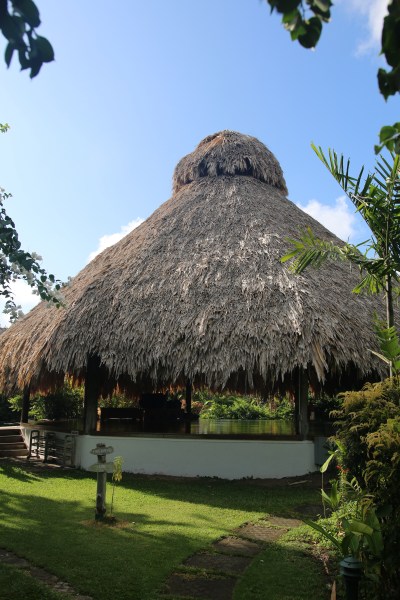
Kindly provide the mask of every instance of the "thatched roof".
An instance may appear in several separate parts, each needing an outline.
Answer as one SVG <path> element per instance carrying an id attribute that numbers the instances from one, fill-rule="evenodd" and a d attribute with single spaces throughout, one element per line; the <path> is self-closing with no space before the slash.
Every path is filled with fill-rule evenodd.
<path id="1" fill-rule="evenodd" d="M 346 264 L 337 262 L 299 276 L 292 275 L 280 260 L 288 248 L 287 238 L 296 236 L 300 228 L 310 227 L 320 237 L 340 241 L 286 198 L 287 190 L 279 163 L 269 150 L 255 138 L 224 130 L 203 140 L 194 152 L 180 161 L 174 175 L 174 194 L 143 223 L 118 243 L 102 252 L 79 273 L 65 292 L 67 307 L 59 310 L 41 303 L 0 337 L 0 386 L 41 388 L 69 374 L 79 379 L 84 377 L 88 356 L 95 355 L 100 358 L 105 378 L 126 387 L 133 383 L 157 387 L 191 380 L 213 387 L 262 388 L 288 382 L 298 367 L 306 368 L 313 382 L 333 381 L 351 372 L 353 379 L 376 375 L 383 366 L 368 350 L 376 346 L 372 323 L 373 314 L 382 303 L 380 298 L 351 294 L 360 276 Z"/>

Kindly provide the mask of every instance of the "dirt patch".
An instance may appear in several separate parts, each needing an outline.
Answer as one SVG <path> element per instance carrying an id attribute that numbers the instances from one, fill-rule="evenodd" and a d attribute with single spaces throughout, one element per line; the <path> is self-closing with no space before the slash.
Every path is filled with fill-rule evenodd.
<path id="1" fill-rule="evenodd" d="M 106 517 L 105 519 L 101 520 L 90 519 L 81 521 L 80 520 L 80 524 L 86 527 L 95 528 L 107 528 L 111 527 L 117 529 L 132 529 L 136 523 L 132 521 L 123 520 L 119 520 L 114 517 Z"/>

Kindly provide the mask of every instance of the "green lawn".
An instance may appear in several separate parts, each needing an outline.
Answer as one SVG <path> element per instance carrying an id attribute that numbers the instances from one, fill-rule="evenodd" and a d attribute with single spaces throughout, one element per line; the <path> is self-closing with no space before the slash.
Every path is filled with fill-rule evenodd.
<path id="1" fill-rule="evenodd" d="M 5 564 L 0 564 L 0 598 L 3 600 L 21 600 L 25 599 L 34 600 L 61 600 L 65 597 L 48 589 L 22 570 Z"/>
<path id="2" fill-rule="evenodd" d="M 81 593 L 90 595 L 97 600 L 107 600 L 111 598 L 144 600 L 156 598 L 158 590 L 168 575 L 179 566 L 184 558 L 207 546 L 218 537 L 227 533 L 244 522 L 257 519 L 268 514 L 287 516 L 296 505 L 318 502 L 318 491 L 303 489 L 299 486 L 270 488 L 250 482 L 232 482 L 210 479 L 187 480 L 181 479 L 167 479 L 125 475 L 115 494 L 114 512 L 122 526 L 95 526 L 93 522 L 96 484 L 94 475 L 77 471 L 51 471 L 29 470 L 2 462 L 0 468 L 0 545 L 57 575 Z M 321 570 L 309 559 L 295 563 L 300 554 L 295 542 L 287 546 L 282 542 L 258 557 L 247 573 L 242 583 L 247 580 L 254 583 L 255 588 L 264 586 L 263 577 L 271 578 L 271 570 L 260 576 L 262 560 L 281 570 L 285 564 L 280 562 L 281 554 L 289 563 L 297 565 L 293 577 L 308 563 L 313 577 L 319 577 L 319 590 L 324 584 Z M 234 600 L 242 600 L 262 598 L 255 589 L 252 596 L 247 585 L 239 584 Z M 281 599 L 308 600 L 312 588 L 304 581 L 305 595 L 272 596 Z M 1 572 L 0 583 L 7 576 Z M 277 579 L 282 583 L 282 571 Z M 111 484 L 107 491 L 111 497 Z"/>
<path id="3" fill-rule="evenodd" d="M 255 559 L 245 573 L 244 577 L 240 580 L 235 589 L 233 600 L 288 600 L 309 599 L 324 600 L 330 598 L 330 592 L 327 583 L 322 575 L 322 564 L 312 559 L 309 546 L 301 541 L 289 541 L 286 536 L 270 545 Z"/>

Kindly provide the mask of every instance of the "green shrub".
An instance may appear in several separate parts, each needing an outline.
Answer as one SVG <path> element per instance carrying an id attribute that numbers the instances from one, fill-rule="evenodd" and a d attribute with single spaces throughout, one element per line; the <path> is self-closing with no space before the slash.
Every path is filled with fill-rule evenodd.
<path id="1" fill-rule="evenodd" d="M 250 420 L 263 419 L 290 418 L 293 413 L 293 408 L 289 400 L 285 399 L 274 402 L 274 408 L 259 398 L 254 396 L 239 396 L 219 394 L 210 394 L 208 398 L 204 403 L 200 414 L 200 418 L 232 419 L 243 419 Z"/>
<path id="2" fill-rule="evenodd" d="M 53 393 L 45 395 L 39 394 L 32 397 L 30 401 L 29 417 L 38 420 L 51 420 L 74 419 L 82 415 L 84 391 L 82 387 L 73 388 L 67 381 L 63 387 Z M 8 403 L 11 409 L 18 414 L 22 408 L 22 396 L 18 395 L 8 399 Z"/>
<path id="3" fill-rule="evenodd" d="M 114 394 L 110 397 L 104 398 L 100 398 L 99 403 L 100 408 L 110 407 L 115 408 L 124 408 L 134 406 L 138 403 L 122 394 Z"/>
<path id="4" fill-rule="evenodd" d="M 370 456 L 370 447 L 367 441 L 367 436 L 378 431 L 381 425 L 394 418 L 400 414 L 399 402 L 400 398 L 400 389 L 395 381 L 387 380 L 386 381 L 374 384 L 368 384 L 360 391 L 349 391 L 342 394 L 343 402 L 341 409 L 333 412 L 335 418 L 336 436 L 344 446 L 346 451 L 343 460 L 343 467 L 349 470 L 361 486 L 365 486 L 364 475 Z"/>
<path id="5" fill-rule="evenodd" d="M 0 393 L 0 423 L 10 423 L 14 422 L 19 421 L 20 415 L 20 409 L 14 407 L 10 405 L 8 400 L 6 396 Z"/>
<path id="6" fill-rule="evenodd" d="M 397 380 L 393 379 L 376 384 L 368 384 L 359 392 L 347 392 L 343 394 L 343 407 L 335 413 L 337 418 L 337 438 L 344 448 L 341 470 L 348 473 L 348 477 L 355 476 L 357 483 L 371 502 L 379 520 L 384 542 L 384 546 L 380 562 L 380 576 L 376 586 L 372 586 L 365 592 L 367 597 L 376 600 L 387 600 L 397 598 L 400 587 L 400 413 L 400 388 Z"/>
<path id="7" fill-rule="evenodd" d="M 343 399 L 339 396 L 332 396 L 322 393 L 315 397 L 309 397 L 309 403 L 313 406 L 315 413 L 315 418 L 320 421 L 324 421 L 331 420 L 331 415 L 332 411 L 336 411 L 340 409 L 343 403 Z"/>

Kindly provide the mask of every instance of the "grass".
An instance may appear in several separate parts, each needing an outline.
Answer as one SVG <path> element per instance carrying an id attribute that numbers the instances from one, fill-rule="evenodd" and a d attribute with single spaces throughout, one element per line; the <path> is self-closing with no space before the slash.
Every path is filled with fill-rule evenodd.
<path id="1" fill-rule="evenodd" d="M 31 577 L 31 576 L 20 569 L 9 565 L 0 563 L 0 600 L 21 600 L 25 598 L 31 600 L 62 600 L 66 596 L 51 591 Z"/>
<path id="2" fill-rule="evenodd" d="M 294 600 L 312 598 L 322 600 L 330 598 L 330 592 L 323 574 L 323 565 L 312 557 L 310 547 L 300 539 L 296 541 L 285 536 L 279 540 L 269 545 L 252 563 L 245 573 L 244 577 L 239 582 L 235 589 L 233 600 L 265 600 L 266 596 L 270 600 Z"/>
<path id="3" fill-rule="evenodd" d="M 318 502 L 318 492 L 298 486 L 269 488 L 250 481 L 233 482 L 211 479 L 190 480 L 126 475 L 115 491 L 114 513 L 118 519 L 119 526 L 96 525 L 93 520 L 96 484 L 94 475 L 77 471 L 50 471 L 30 470 L 4 462 L 0 466 L 0 545 L 55 574 L 82 594 L 89 594 L 96 600 L 121 599 L 154 600 L 165 578 L 186 558 L 246 521 L 259 519 L 267 514 L 286 516 L 299 504 Z M 255 561 L 235 594 L 235 600 L 257 599 L 263 596 L 248 595 L 249 584 L 242 584 L 248 579 L 254 587 L 263 586 L 260 565 L 261 560 L 272 565 L 266 575 L 271 579 L 271 572 L 282 583 L 282 558 L 293 565 L 293 580 L 296 581 L 306 561 L 302 561 L 296 540 L 278 546 L 274 545 Z M 281 599 L 309 600 L 308 590 L 304 595 L 274 596 Z M 313 560 L 311 570 L 304 578 L 312 582 L 316 576 Z M 325 585 L 319 572 L 319 586 Z M 108 491 L 110 500 L 111 488 L 109 484 Z M 53 598 L 42 594 L 41 598 Z"/>

